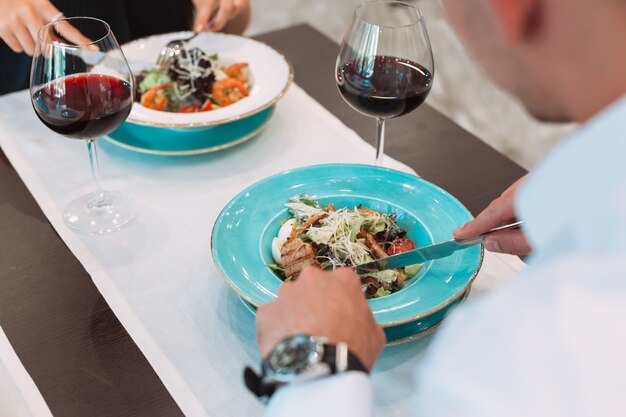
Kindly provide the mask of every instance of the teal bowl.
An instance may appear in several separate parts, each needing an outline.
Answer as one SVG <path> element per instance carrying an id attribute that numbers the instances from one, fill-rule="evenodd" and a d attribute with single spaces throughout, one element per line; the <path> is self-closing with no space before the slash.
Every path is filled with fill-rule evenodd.
<path id="1" fill-rule="evenodd" d="M 150 154 L 180 156 L 214 152 L 240 144 L 258 135 L 266 126 L 274 111 L 274 105 L 260 112 L 242 119 L 211 126 L 187 128 L 169 128 L 137 124 L 128 122 L 124 122 L 120 127 L 104 138 L 116 145 L 133 151 Z"/>
<path id="2" fill-rule="evenodd" d="M 338 207 L 362 205 L 385 213 L 396 213 L 398 223 L 419 247 L 451 239 L 452 230 L 472 219 L 471 214 L 458 200 L 436 185 L 412 175 L 389 169 L 365 165 L 343 164 L 331 164 L 306 167 L 284 172 L 262 180 L 244 190 L 228 203 L 216 220 L 212 236 L 212 255 L 218 269 L 232 289 L 245 301 L 256 307 L 273 301 L 282 282 L 266 265 L 272 263 L 271 242 L 278 232 L 282 220 L 289 216 L 285 204 L 290 197 L 306 192 L 316 198 L 322 206 L 331 203 Z M 429 262 L 395 294 L 367 301 L 378 323 L 386 329 L 389 340 L 401 340 L 421 334 L 436 326 L 466 295 L 482 264 L 483 247 L 476 246 L 455 253 L 449 257 Z"/>

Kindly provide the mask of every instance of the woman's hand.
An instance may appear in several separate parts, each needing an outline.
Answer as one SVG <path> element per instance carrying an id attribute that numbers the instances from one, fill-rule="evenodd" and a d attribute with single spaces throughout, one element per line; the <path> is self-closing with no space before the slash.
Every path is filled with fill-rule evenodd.
<path id="1" fill-rule="evenodd" d="M 278 292 L 277 300 L 259 308 L 256 319 L 257 340 L 262 357 L 266 357 L 279 341 L 296 334 L 305 334 L 323 337 L 333 344 L 344 342 L 368 370 L 372 368 L 386 341 L 383 329 L 377 324 L 363 293 L 360 280 L 355 273 L 348 269 L 341 269 L 331 272 L 326 272 L 308 266 L 301 273 L 296 281 L 282 284 Z"/>
<path id="2" fill-rule="evenodd" d="M 213 31 L 211 32 L 223 31 L 229 33 L 241 34 L 246 28 L 249 22 L 250 8 L 250 0 L 192 0 L 196 10 L 196 16 L 194 24 L 194 31 L 198 32 L 205 31 Z"/>
<path id="3" fill-rule="evenodd" d="M 56 8 L 47 0 L 0 0 L 0 38 L 14 51 L 18 53 L 23 52 L 33 55 L 39 29 L 44 25 L 61 16 L 61 12 Z M 59 26 L 60 33 L 69 41 L 79 44 L 84 44 L 89 43 L 89 39 L 85 37 L 75 28 L 68 23 L 64 23 Z"/>
<path id="4" fill-rule="evenodd" d="M 523 183 L 526 178 L 526 176 L 518 180 L 506 190 L 472 221 L 454 231 L 454 237 L 457 239 L 463 239 L 478 236 L 493 228 L 516 221 L 516 215 L 514 211 L 514 200 L 517 190 Z M 522 256 L 529 255 L 531 251 L 530 245 L 520 229 L 499 232 L 489 236 L 485 240 L 485 246 L 488 251 L 505 253 Z"/>

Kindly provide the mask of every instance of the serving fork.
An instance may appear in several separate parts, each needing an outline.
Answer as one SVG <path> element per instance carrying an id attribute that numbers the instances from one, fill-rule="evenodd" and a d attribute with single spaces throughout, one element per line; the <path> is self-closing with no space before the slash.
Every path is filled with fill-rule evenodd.
<path id="1" fill-rule="evenodd" d="M 193 35 L 187 38 L 169 41 L 166 45 L 161 48 L 157 61 L 157 65 L 162 69 L 166 69 L 173 58 L 179 55 L 184 48 L 186 44 L 198 36 L 202 31 L 193 33 Z M 218 1 L 214 4 L 210 19 L 205 26 L 206 27 L 211 26 L 217 14 L 219 8 L 220 2 Z"/>

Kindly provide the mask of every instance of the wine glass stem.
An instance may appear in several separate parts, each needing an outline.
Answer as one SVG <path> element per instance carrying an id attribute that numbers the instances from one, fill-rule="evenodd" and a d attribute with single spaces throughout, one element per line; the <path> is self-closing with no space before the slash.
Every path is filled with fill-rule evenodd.
<path id="1" fill-rule="evenodd" d="M 382 166 L 383 157 L 384 151 L 385 129 L 385 120 L 381 118 L 376 118 L 377 127 L 376 150 L 376 155 L 375 166 Z"/>
<path id="2" fill-rule="evenodd" d="M 106 200 L 102 188 L 100 184 L 100 179 L 99 164 L 96 144 L 95 139 L 90 139 L 86 141 L 89 154 L 90 166 L 91 173 L 94 190 L 95 197 L 89 204 L 90 208 L 98 208 L 107 205 L 108 202 Z"/>

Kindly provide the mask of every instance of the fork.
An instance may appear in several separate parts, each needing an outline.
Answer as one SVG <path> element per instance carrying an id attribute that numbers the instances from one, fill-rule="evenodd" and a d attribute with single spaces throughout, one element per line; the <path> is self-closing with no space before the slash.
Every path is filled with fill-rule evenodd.
<path id="1" fill-rule="evenodd" d="M 181 51 L 187 43 L 196 37 L 202 32 L 196 32 L 190 37 L 183 39 L 179 39 L 173 40 L 167 43 L 161 50 L 157 59 L 157 66 L 163 69 L 167 68 L 170 61 L 175 57 L 180 54 Z"/>
<path id="2" fill-rule="evenodd" d="M 200 31 L 187 38 L 173 40 L 167 43 L 161 50 L 157 59 L 157 66 L 163 69 L 167 69 L 169 62 L 181 52 L 185 45 L 203 32 Z M 217 14 L 218 8 L 219 10 L 220 1 L 216 1 L 214 5 L 210 18 L 205 26 L 206 27 L 211 26 Z"/>

